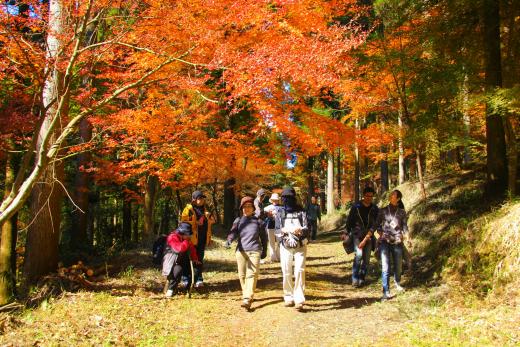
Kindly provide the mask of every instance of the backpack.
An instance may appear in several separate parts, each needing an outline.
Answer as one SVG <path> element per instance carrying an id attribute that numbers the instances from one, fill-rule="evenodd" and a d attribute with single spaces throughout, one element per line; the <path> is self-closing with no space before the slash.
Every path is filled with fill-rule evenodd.
<path id="1" fill-rule="evenodd" d="M 282 235 L 280 241 L 284 247 L 289 248 L 294 248 L 303 246 L 303 240 L 307 237 L 306 233 L 299 237 L 293 234 L 286 234 Z M 300 211 L 298 212 L 292 213 L 291 219 L 298 219 L 300 226 L 303 227 L 303 219 L 302 212 Z M 281 220 L 281 227 L 284 227 L 286 221 L 289 217 L 286 214 L 284 210 L 282 210 L 281 217 L 280 222 Z M 296 218 L 295 218 L 294 214 L 297 214 Z"/>
<path id="2" fill-rule="evenodd" d="M 161 265 L 162 263 L 163 258 L 166 246 L 166 242 L 167 236 L 165 235 L 160 235 L 153 244 L 152 249 L 152 260 L 153 264 L 157 265 Z"/>

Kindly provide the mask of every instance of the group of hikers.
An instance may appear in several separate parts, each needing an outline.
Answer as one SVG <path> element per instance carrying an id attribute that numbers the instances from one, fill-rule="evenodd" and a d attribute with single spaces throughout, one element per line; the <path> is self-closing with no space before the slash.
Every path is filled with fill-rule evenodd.
<path id="1" fill-rule="evenodd" d="M 258 190 L 256 197 L 244 196 L 239 203 L 240 216 L 235 219 L 224 245 L 229 248 L 236 241 L 236 257 L 239 279 L 242 291 L 242 299 L 241 306 L 250 311 L 253 300 L 261 265 L 265 262 L 269 251 L 269 262 L 279 262 L 283 278 L 282 282 L 284 305 L 302 311 L 305 303 L 305 266 L 308 243 L 316 239 L 318 224 L 321 220 L 321 210 L 314 195 L 305 209 L 298 201 L 295 188 L 284 188 L 281 194 L 273 193 L 269 199 L 270 204 L 263 206 L 268 193 L 263 189 Z M 394 288 L 398 291 L 403 291 L 400 281 L 402 269 L 403 256 L 407 254 L 404 244 L 408 236 L 407 218 L 400 190 L 395 190 L 390 194 L 389 203 L 386 207 L 379 209 L 373 202 L 375 192 L 372 187 L 364 188 L 362 199 L 351 207 L 347 220 L 345 230 L 340 236 L 348 253 L 355 252 L 352 270 L 352 286 L 357 287 L 364 285 L 372 251 L 377 251 L 381 258 L 383 295 L 381 300 L 387 300 L 392 297 L 390 290 L 390 269 L 393 262 Z M 200 190 L 192 193 L 192 200 L 183 211 L 179 226 L 166 237 L 164 255 L 162 259 L 162 273 L 167 279 L 166 297 L 171 297 L 179 289 L 189 288 L 191 282 L 197 288 L 204 287 L 203 270 L 205 248 L 211 242 L 211 228 L 213 218 L 206 208 L 205 196 Z"/>

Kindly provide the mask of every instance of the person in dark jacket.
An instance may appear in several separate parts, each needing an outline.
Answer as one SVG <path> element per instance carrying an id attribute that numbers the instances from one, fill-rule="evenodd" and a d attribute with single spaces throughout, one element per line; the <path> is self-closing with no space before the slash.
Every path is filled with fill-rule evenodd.
<path id="1" fill-rule="evenodd" d="M 389 279 L 390 275 L 390 262 L 392 257 L 393 262 L 395 287 L 397 291 L 401 291 L 405 290 L 400 285 L 403 255 L 403 244 L 408 235 L 407 216 L 405 210 L 399 207 L 399 202 L 402 198 L 402 193 L 398 190 L 394 190 L 390 195 L 390 202 L 388 206 L 379 210 L 376 225 L 377 231 L 380 236 L 378 241 L 381 252 L 382 274 L 382 279 L 383 295 L 382 300 L 386 300 L 391 298 Z"/>
<path id="2" fill-rule="evenodd" d="M 368 270 L 372 248 L 372 238 L 376 229 L 376 221 L 378 214 L 378 207 L 372 202 L 375 194 L 374 188 L 366 187 L 363 192 L 363 197 L 361 201 L 356 203 L 351 207 L 346 224 L 346 232 L 340 236 L 344 241 L 350 233 L 353 242 L 355 254 L 353 262 L 352 273 L 352 285 L 355 287 L 364 285 L 366 274 Z"/>
<path id="3" fill-rule="evenodd" d="M 294 306 L 297 310 L 301 311 L 305 302 L 305 266 L 308 238 L 308 232 L 307 215 L 303 208 L 297 203 L 296 194 L 294 188 L 285 188 L 281 195 L 283 207 L 280 212 L 276 217 L 275 227 L 277 237 L 280 241 L 280 259 L 283 277 L 283 288 L 285 307 Z"/>
<path id="4" fill-rule="evenodd" d="M 309 229 L 309 234 L 311 238 L 311 240 L 316 240 L 317 233 L 318 229 L 318 221 L 322 222 L 321 221 L 321 209 L 319 204 L 317 204 L 317 198 L 313 195 L 310 202 L 307 207 L 307 217 Z"/>
<path id="5" fill-rule="evenodd" d="M 267 235 L 264 222 L 255 216 L 254 199 L 250 197 L 245 197 L 241 200 L 240 209 L 242 210 L 243 216 L 236 219 L 233 224 L 230 233 L 227 238 L 226 245 L 228 248 L 234 240 L 237 240 L 236 257 L 237 260 L 238 274 L 242 290 L 242 302 L 241 306 L 248 310 L 250 309 L 257 283 L 259 270 L 260 259 L 266 258 L 267 250 Z"/>
<path id="6" fill-rule="evenodd" d="M 201 266 L 196 249 L 190 240 L 193 233 L 191 225 L 188 223 L 183 222 L 178 227 L 178 228 L 169 234 L 166 239 L 166 244 L 162 267 L 162 272 L 163 276 L 166 276 L 168 282 L 167 285 L 166 297 L 172 297 L 180 281 L 183 270 L 190 267 L 189 260 L 191 259 L 196 266 Z"/>

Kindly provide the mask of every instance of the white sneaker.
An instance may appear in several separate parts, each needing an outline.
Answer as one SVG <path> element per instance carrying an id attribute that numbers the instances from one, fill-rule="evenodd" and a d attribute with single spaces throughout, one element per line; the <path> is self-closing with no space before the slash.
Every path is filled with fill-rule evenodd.
<path id="1" fill-rule="evenodd" d="M 201 281 L 197 281 L 195 284 L 195 288 L 200 288 L 204 287 L 204 283 Z"/>
<path id="2" fill-rule="evenodd" d="M 165 295 L 165 297 L 173 297 L 173 290 L 169 289 L 168 289 Z"/>
<path id="3" fill-rule="evenodd" d="M 401 286 L 399 285 L 401 284 L 395 283 L 395 289 L 399 292 L 403 292 L 406 290 Z"/>

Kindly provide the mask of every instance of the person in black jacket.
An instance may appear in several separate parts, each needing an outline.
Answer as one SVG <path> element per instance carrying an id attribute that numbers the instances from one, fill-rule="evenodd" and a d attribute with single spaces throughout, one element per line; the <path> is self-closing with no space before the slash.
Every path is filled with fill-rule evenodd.
<path id="1" fill-rule="evenodd" d="M 231 243 L 236 239 L 238 244 L 236 251 L 236 255 L 239 279 L 241 284 L 243 301 L 241 306 L 248 310 L 250 309 L 256 287 L 259 271 L 260 259 L 265 259 L 267 252 L 267 235 L 264 222 L 255 216 L 254 198 L 248 197 L 244 197 L 241 201 L 240 208 L 243 212 L 243 216 L 236 219 L 227 238 L 226 247 L 230 247 Z"/>
<path id="2" fill-rule="evenodd" d="M 353 262 L 352 275 L 352 285 L 356 287 L 364 285 L 366 274 L 368 269 L 372 247 L 372 240 L 376 226 L 376 222 L 378 214 L 378 207 L 372 202 L 375 194 L 374 188 L 366 187 L 363 192 L 363 199 L 359 202 L 355 203 L 350 210 L 346 225 L 346 232 L 340 236 L 344 240 L 348 237 L 347 233 L 349 233 L 354 245 L 355 254 Z"/>

